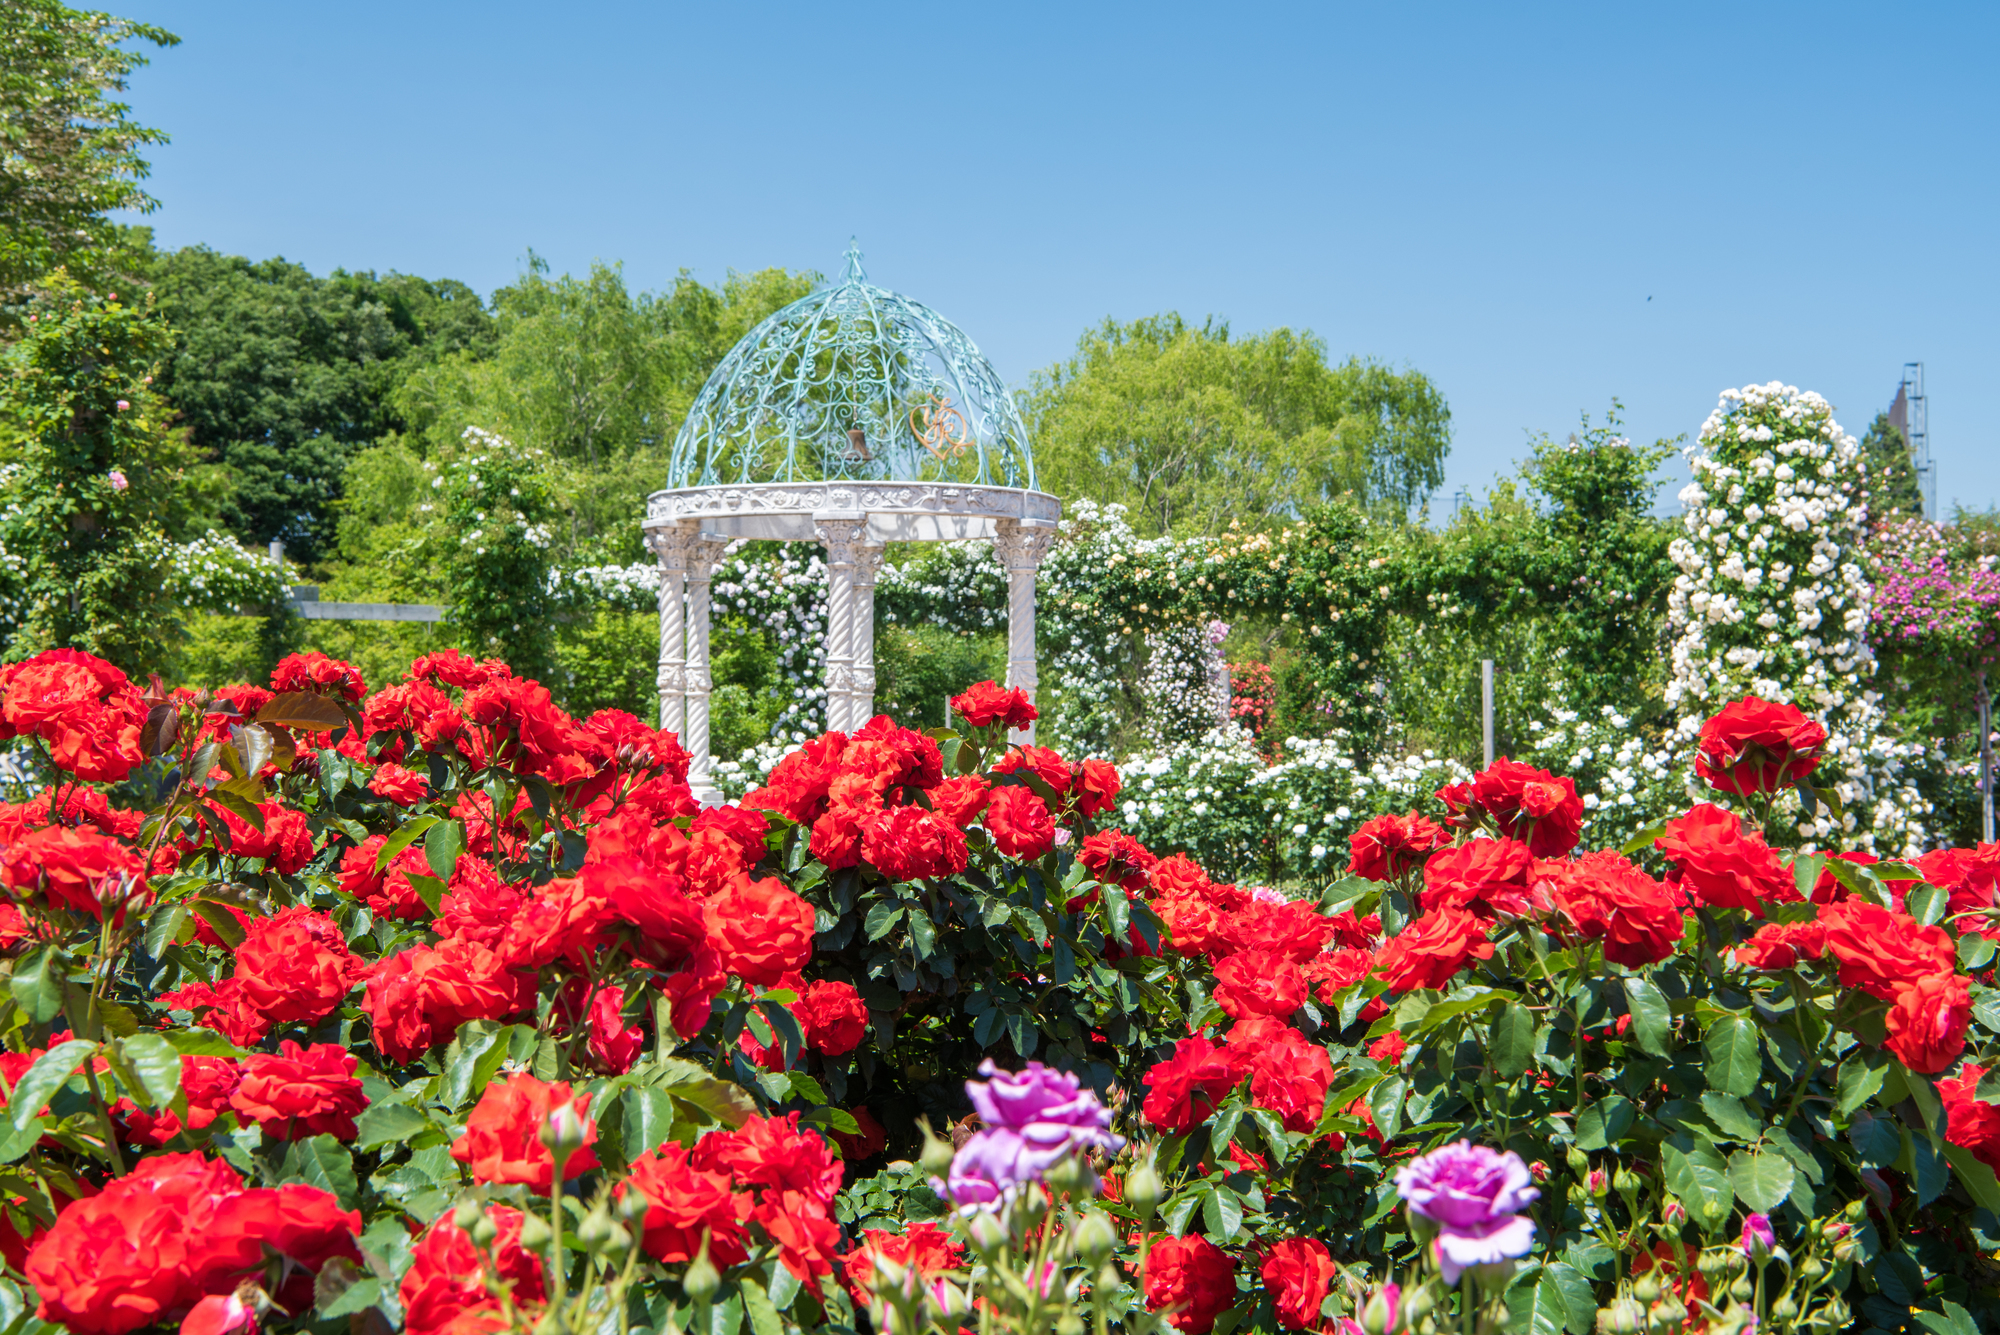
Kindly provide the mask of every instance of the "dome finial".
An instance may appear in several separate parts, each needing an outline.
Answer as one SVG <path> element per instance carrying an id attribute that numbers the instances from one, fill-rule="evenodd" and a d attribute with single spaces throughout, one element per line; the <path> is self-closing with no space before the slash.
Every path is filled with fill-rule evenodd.
<path id="1" fill-rule="evenodd" d="M 866 275 L 862 262 L 862 255 L 855 237 L 851 236 L 849 246 L 846 252 L 842 283 L 846 284 L 866 281 Z"/>

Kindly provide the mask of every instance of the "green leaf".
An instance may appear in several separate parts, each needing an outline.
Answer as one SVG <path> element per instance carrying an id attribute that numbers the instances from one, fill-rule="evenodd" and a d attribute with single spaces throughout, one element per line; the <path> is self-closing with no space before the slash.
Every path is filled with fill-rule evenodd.
<path id="1" fill-rule="evenodd" d="M 1848 1137 L 1863 1165 L 1879 1169 L 1893 1165 L 1900 1156 L 1902 1145 L 1901 1136 L 1894 1122 L 1887 1117 L 1862 1111 L 1856 1113 L 1848 1128 Z"/>
<path id="2" fill-rule="evenodd" d="M 1395 1136 L 1400 1126 L 1407 1083 L 1401 1075 L 1392 1075 L 1377 1084 L 1368 1099 L 1368 1107 L 1385 1142 Z"/>
<path id="3" fill-rule="evenodd" d="M 147 1031 L 121 1039 L 117 1045 L 122 1059 L 139 1081 L 145 1094 L 150 1100 L 147 1107 L 162 1108 L 169 1106 L 180 1091 L 183 1065 L 180 1053 L 159 1033 Z"/>
<path id="4" fill-rule="evenodd" d="M 11 1092 L 7 1110 L 12 1124 L 17 1128 L 24 1127 L 39 1115 L 52 1095 L 66 1083 L 86 1061 L 97 1053 L 100 1045 L 89 1040 L 73 1039 L 52 1047 L 24 1073 Z"/>
<path id="5" fill-rule="evenodd" d="M 624 1148 L 629 1159 L 635 1159 L 657 1148 L 670 1138 L 674 1115 L 673 1100 L 669 1091 L 658 1086 L 627 1087 L 620 1095 Z"/>
<path id="6" fill-rule="evenodd" d="M 45 1023 L 61 1012 L 66 959 L 54 945 L 36 948 L 15 962 L 9 984 L 11 995 L 35 1023 Z"/>
<path id="7" fill-rule="evenodd" d="M 1570 1335 L 1588 1335 L 1595 1329 L 1596 1301 L 1590 1280 L 1575 1267 L 1565 1262 L 1554 1262 L 1545 1265 L 1544 1273 L 1554 1279 L 1563 1296 L 1568 1313 L 1567 1329 Z"/>
<path id="8" fill-rule="evenodd" d="M 464 1025 L 446 1052 L 445 1067 L 439 1093 L 440 1100 L 449 1108 L 456 1110 L 478 1096 L 491 1081 L 507 1055 L 508 1045 L 503 1040 L 503 1028 L 488 1021 L 476 1021 Z"/>
<path id="9" fill-rule="evenodd" d="M 1702 1108 L 1723 1133 L 1733 1139 L 1747 1144 L 1759 1142 L 1765 1136 L 1762 1120 L 1754 1115 L 1742 1100 L 1731 1095 L 1712 1090 L 1702 1094 L 1700 1101 Z"/>
<path id="10" fill-rule="evenodd" d="M 1629 975 L 1623 981 L 1633 1022 L 1630 1030 L 1642 1049 L 1651 1055 L 1662 1056 L 1667 1054 L 1672 1027 L 1672 1014 L 1668 1002 L 1656 985 L 1644 978 Z"/>
<path id="11" fill-rule="evenodd" d="M 2000 1215 L 2000 1182 L 1992 1168 L 1972 1155 L 1968 1149 L 1947 1142 L 1942 1148 L 1945 1158 L 1974 1201 L 1983 1208 Z"/>
<path id="12" fill-rule="evenodd" d="M 281 1182 L 298 1181 L 324 1190 L 337 1197 L 343 1209 L 355 1209 L 359 1199 L 359 1190 L 351 1156 L 348 1150 L 330 1134 L 321 1134 L 308 1138 L 290 1142 L 286 1149 L 281 1169 Z"/>
<path id="13" fill-rule="evenodd" d="M 1738 1199 L 1752 1212 L 1770 1214 L 1790 1195 L 1794 1181 L 1794 1167 L 1787 1159 L 1777 1153 L 1762 1153 L 1740 1150 L 1730 1156 L 1728 1170 L 1730 1183 Z"/>
<path id="14" fill-rule="evenodd" d="M 289 692 L 275 696 L 256 711 L 253 718 L 256 722 L 296 728 L 312 732 L 326 732 L 346 726 L 348 720 L 337 704 L 327 698 L 307 692 Z"/>
<path id="15" fill-rule="evenodd" d="M 1696 1142 L 1683 1133 L 1662 1144 L 1661 1160 L 1668 1188 L 1713 1228 L 1728 1216 L 1734 1196 L 1726 1164 L 1712 1147 Z"/>
<path id="16" fill-rule="evenodd" d="M 740 1127 L 757 1112 L 757 1105 L 746 1091 L 731 1082 L 707 1078 L 671 1086 L 674 1097 L 705 1112 L 730 1128 Z"/>
<path id="17" fill-rule="evenodd" d="M 919 907 L 913 910 L 908 916 L 911 939 L 917 958 L 921 960 L 929 957 L 935 948 L 936 929 L 928 914 Z"/>
<path id="18" fill-rule="evenodd" d="M 157 959 L 168 945 L 176 943 L 187 920 L 189 910 L 184 900 L 158 907 L 148 920 L 144 939 L 147 953 Z"/>
<path id="19" fill-rule="evenodd" d="M 822 1128 L 831 1133 L 850 1135 L 860 1135 L 860 1128 L 857 1119 L 848 1111 L 832 1107 L 815 1107 L 801 1116 L 801 1125 L 810 1125 Z"/>
<path id="20" fill-rule="evenodd" d="M 0 1163 L 13 1163 L 35 1148 L 48 1129 L 48 1118 L 37 1117 L 18 1127 L 11 1122 L 0 1123 Z"/>
<path id="21" fill-rule="evenodd" d="M 1816 854 L 1802 854 L 1794 858 L 1792 865 L 1796 888 L 1800 896 L 1806 900 L 1810 899 L 1821 869 L 1826 860 L 1824 856 Z"/>
<path id="22" fill-rule="evenodd" d="M 366 1150 L 381 1145 L 407 1141 L 432 1125 L 420 1110 L 407 1105 L 390 1103 L 373 1103 L 356 1118 L 358 1134 L 353 1144 L 357 1150 Z"/>
<path id="23" fill-rule="evenodd" d="M 1858 1050 L 1850 1053 L 1840 1067 L 1836 1088 L 1837 1098 L 1836 1108 L 1841 1117 L 1850 1116 L 1881 1089 L 1888 1069 L 1887 1061 L 1877 1055 L 1870 1059 Z"/>
<path id="24" fill-rule="evenodd" d="M 1705 1043 L 1707 1077 L 1712 1087 L 1727 1093 L 1746 1096 L 1754 1091 L 1761 1075 L 1761 1037 L 1755 1022 L 1741 1015 L 1726 1015 L 1710 1028 Z"/>
<path id="25" fill-rule="evenodd" d="M 206 923 L 230 951 L 242 946 L 247 934 L 241 924 L 225 906 L 205 900 L 194 900 L 187 906 Z"/>
<path id="26" fill-rule="evenodd" d="M 438 821 L 425 832 L 424 841 L 425 858 L 437 878 L 449 882 L 459 858 L 466 848 L 464 829 L 460 821 L 447 819 Z"/>
<path id="27" fill-rule="evenodd" d="M 1491 1060 L 1501 1077 L 1511 1080 L 1522 1076 L 1533 1062 L 1536 1036 L 1534 1016 L 1525 1007 L 1517 1003 L 1508 1003 L 1492 1021 L 1489 1040 Z"/>
<path id="28" fill-rule="evenodd" d="M 1241 1229 L 1243 1215 L 1242 1202 L 1232 1190 L 1211 1185 L 1205 1193 L 1202 1205 L 1202 1213 L 1205 1230 L 1211 1240 L 1226 1243 L 1233 1240 Z"/>
<path id="29" fill-rule="evenodd" d="M 1905 900 L 1905 911 L 1922 925 L 1934 925 L 1942 920 L 1949 900 L 1948 892 L 1939 887 L 1927 884 L 1922 884 L 1912 888 L 1907 894 Z"/>
<path id="30" fill-rule="evenodd" d="M 819 1082 L 803 1072 L 795 1070 L 787 1073 L 790 1082 L 792 1096 L 803 1100 L 816 1106 L 824 1106 L 827 1102 L 827 1096 Z"/>
<path id="31" fill-rule="evenodd" d="M 1507 991 L 1468 989 L 1468 994 L 1463 993 L 1428 1007 L 1417 1029 L 1418 1033 L 1428 1032 L 1451 1018 L 1517 1000 L 1516 995 Z"/>
<path id="32" fill-rule="evenodd" d="M 264 829 L 264 816 L 258 804 L 242 790 L 242 785 L 249 784 L 254 785 L 256 781 L 247 779 L 233 779 L 210 790 L 208 800 L 228 810 L 261 834 Z"/>
<path id="33" fill-rule="evenodd" d="M 1992 963 L 1996 953 L 1996 944 L 1993 939 L 1976 932 L 1968 931 L 1958 939 L 1957 955 L 1961 968 L 1968 972 L 1982 970 Z"/>
<path id="34" fill-rule="evenodd" d="M 1661 820 L 1641 828 L 1621 849 L 1621 854 L 1628 857 L 1651 847 L 1664 833 L 1666 822 Z"/>
<path id="35" fill-rule="evenodd" d="M 1544 1269 L 1527 1276 L 1508 1290 L 1505 1299 L 1508 1317 L 1505 1329 L 1512 1335 L 1562 1335 L 1568 1326 L 1570 1317 L 1568 1301 L 1558 1281 Z"/>
<path id="36" fill-rule="evenodd" d="M 411 818 L 390 835 L 378 853 L 375 865 L 375 871 L 385 870 L 394 857 L 422 837 L 440 819 L 432 814 Z"/>
<path id="37" fill-rule="evenodd" d="M 746 1312 L 754 1335 L 783 1335 L 784 1327 L 777 1309 L 763 1288 L 755 1279 L 746 1276 L 739 1281 Z"/>
<path id="38" fill-rule="evenodd" d="M 1920 1309 L 1914 1310 L 1910 1315 L 1926 1330 L 1935 1335 L 1980 1335 L 1979 1327 L 1965 1308 L 1948 1299 L 1941 1299 L 1942 1314 Z"/>
<path id="39" fill-rule="evenodd" d="M 448 892 L 448 888 L 444 881 L 436 877 L 410 872 L 406 876 L 412 888 L 417 892 L 427 911 L 434 917 L 440 912 L 442 899 Z"/>
<path id="40" fill-rule="evenodd" d="M 1608 1149 L 1624 1138 L 1635 1123 L 1635 1111 L 1631 1102 L 1622 1096 L 1613 1095 L 1585 1106 L 1576 1119 L 1575 1131 L 1576 1145 L 1585 1150 L 1599 1150 Z"/>
<path id="41" fill-rule="evenodd" d="M 870 908 L 864 920 L 868 941 L 880 940 L 892 931 L 903 918 L 904 908 L 899 902 L 886 900 L 877 903 Z"/>
<path id="42" fill-rule="evenodd" d="M 360 1313 L 376 1305 L 382 1297 L 382 1282 L 377 1276 L 365 1275 L 349 1285 L 329 1303 L 318 1308 L 321 1318 L 332 1318 Z"/>

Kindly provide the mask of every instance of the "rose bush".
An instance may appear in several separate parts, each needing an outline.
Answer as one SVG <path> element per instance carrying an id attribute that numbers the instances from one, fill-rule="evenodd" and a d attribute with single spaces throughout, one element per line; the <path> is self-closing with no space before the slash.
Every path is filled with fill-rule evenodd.
<path id="1" fill-rule="evenodd" d="M 1568 780 L 1509 760 L 1356 830 L 1347 875 L 1310 900 L 1215 881 L 1193 860 L 1122 831 L 1117 770 L 1006 740 L 1033 705 L 990 685 L 960 699 L 960 728 L 912 731 L 885 717 L 801 745 L 736 805 L 699 808 L 676 739 L 613 710 L 574 720 L 502 663 L 433 653 L 372 694 L 349 665 L 306 655 L 280 663 L 269 688 L 143 689 L 87 656 L 60 650 L 0 671 L 0 716 L 60 779 L 34 801 L 0 809 L 0 938 L 9 982 L 0 1003 L 2 1320 L 26 1331 L 302 1329 L 340 1320 L 427 1332 L 568 1329 L 949 1329 L 976 1320 L 1053 1331 L 1080 1315 L 1125 1329 L 1569 1330 L 1925 1328 L 1968 1331 L 2000 1319 L 1984 1254 L 2000 1246 L 2000 1008 L 1992 973 L 2000 920 L 2000 846 L 1937 851 L 1912 864 L 1791 848 L 1765 825 L 1764 766 L 1794 778 L 1811 722 L 1788 706 L 1748 703 L 1713 761 L 1715 797 L 1620 849 L 1579 850 L 1582 802 Z"/>

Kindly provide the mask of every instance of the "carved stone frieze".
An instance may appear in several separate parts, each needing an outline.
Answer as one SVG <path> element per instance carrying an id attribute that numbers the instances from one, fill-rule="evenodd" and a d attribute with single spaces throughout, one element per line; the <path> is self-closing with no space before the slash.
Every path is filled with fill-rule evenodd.
<path id="1" fill-rule="evenodd" d="M 647 525 L 649 529 L 710 516 L 772 514 L 807 514 L 828 509 L 887 513 L 956 515 L 1055 520 L 1060 517 L 1060 501 L 1050 494 L 1010 488 L 934 483 L 844 482 L 835 484 L 793 483 L 692 488 L 654 493 L 648 500 Z"/>

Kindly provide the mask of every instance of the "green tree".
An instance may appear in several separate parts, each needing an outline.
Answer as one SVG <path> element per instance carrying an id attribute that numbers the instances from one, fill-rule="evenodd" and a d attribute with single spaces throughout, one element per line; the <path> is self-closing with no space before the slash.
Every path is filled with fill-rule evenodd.
<path id="1" fill-rule="evenodd" d="M 227 522 L 246 539 L 260 545 L 278 537 L 302 560 L 317 561 L 330 552 L 344 470 L 353 452 L 407 425 L 394 408 L 393 388 L 416 367 L 459 352 L 477 355 L 495 346 L 493 322 L 476 293 L 458 281 L 336 271 L 325 279 L 280 258 L 257 262 L 194 246 L 154 257 L 147 267 L 162 311 L 179 333 L 159 386 L 179 409 L 196 445 L 225 465 L 237 488 Z"/>
<path id="2" fill-rule="evenodd" d="M 149 171 L 140 148 L 166 142 L 166 134 L 129 120 L 129 107 L 113 97 L 125 89 L 128 75 L 147 60 L 124 45 L 136 39 L 166 47 L 180 40 L 163 29 L 93 11 L 74 10 L 52 0 L 11 0 L 0 8 L 0 302 L 19 302 L 34 281 L 62 266 L 87 286 L 101 286 L 120 263 L 119 230 L 105 215 L 116 209 L 150 212 L 158 203 L 138 186 Z"/>
<path id="3" fill-rule="evenodd" d="M 59 645 L 84 649 L 133 672 L 160 666 L 180 632 L 179 611 L 170 588 L 171 544 L 204 522 L 203 507 L 217 490 L 153 385 L 153 371 L 170 346 L 171 332 L 147 302 L 135 305 L 96 295 L 60 274 L 28 304 L 21 335 L 0 354 L 0 549 L 7 578 L 7 656 L 16 659 Z"/>
<path id="4" fill-rule="evenodd" d="M 1923 501 L 1910 445 L 1903 432 L 1892 422 L 1887 413 L 1878 413 L 1862 439 L 1861 447 L 1867 471 L 1869 516 L 1872 522 L 1923 516 Z"/>
<path id="5" fill-rule="evenodd" d="M 1236 522 L 1260 527 L 1348 493 L 1372 513 L 1401 518 L 1440 484 L 1449 441 L 1449 411 L 1441 394 L 1420 372 L 1396 372 L 1364 358 L 1331 365 L 1322 339 L 1283 328 L 1244 340 L 1232 340 L 1227 325 L 1212 320 L 1197 329 L 1170 313 L 1121 325 L 1109 320 L 1084 335 L 1072 359 L 1036 374 L 1023 404 L 1036 445 L 1039 477 L 1047 490 L 1127 504 L 1139 529 L 1153 534 L 1217 532 Z"/>

